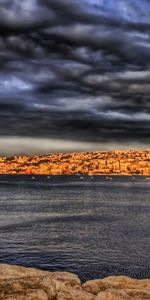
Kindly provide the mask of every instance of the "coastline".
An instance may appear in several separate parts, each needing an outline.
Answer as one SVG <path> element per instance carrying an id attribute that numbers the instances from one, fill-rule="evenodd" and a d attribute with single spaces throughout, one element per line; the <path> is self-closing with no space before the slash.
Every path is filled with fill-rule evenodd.
<path id="1" fill-rule="evenodd" d="M 42 174 L 37 172 L 35 173 L 4 173 L 0 171 L 0 176 L 11 176 L 16 177 L 21 175 L 22 176 L 36 176 L 47 177 L 47 176 L 52 177 L 63 177 L 65 176 L 67 178 L 75 176 L 76 177 L 84 176 L 88 178 L 93 177 L 126 177 L 134 177 L 138 178 L 150 177 L 150 174 L 148 173 L 142 174 L 138 174 L 134 173 L 130 174 L 118 173 L 119 174 L 111 173 L 113 174 L 109 173 L 91 174 L 80 173 L 78 174 L 74 173 L 70 174 L 60 174 L 44 173 Z"/>
<path id="2" fill-rule="evenodd" d="M 124 276 L 112 276 L 102 279 L 91 280 L 86 282 L 82 284 L 78 276 L 72 273 L 64 272 L 52 272 L 44 271 L 33 268 L 26 268 L 26 267 L 4 264 L 0 264 L 0 299 L 7 300 L 110 300 L 131 300 L 133 299 L 146 300 L 150 299 L 150 279 L 143 279 L 139 280 L 131 278 Z"/>
<path id="3" fill-rule="evenodd" d="M 114 151 L 105 151 L 70 153 L 51 153 L 47 155 L 31 156 L 0 157 L 0 174 L 26 174 L 37 175 L 35 174 L 44 175 L 77 175 L 81 176 L 83 175 L 94 176 L 105 175 L 103 176 L 121 175 L 125 176 L 130 175 L 130 176 L 141 175 L 150 176 L 150 150 L 140 151 L 133 150 L 127 151 L 122 151 L 116 150 Z"/>

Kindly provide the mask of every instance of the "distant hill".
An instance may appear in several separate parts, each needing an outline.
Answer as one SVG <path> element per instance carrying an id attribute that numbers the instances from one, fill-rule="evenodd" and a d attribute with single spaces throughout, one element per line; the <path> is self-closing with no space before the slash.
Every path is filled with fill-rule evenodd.
<path id="1" fill-rule="evenodd" d="M 104 151 L 72 153 L 53 153 L 48 155 L 40 156 L 26 156 L 4 157 L 0 157 L 0 174 L 34 174 L 57 175 L 65 174 L 67 175 L 76 174 L 99 175 L 150 175 L 150 150 L 140 151 L 121 151 L 118 150 L 114 151 Z"/>

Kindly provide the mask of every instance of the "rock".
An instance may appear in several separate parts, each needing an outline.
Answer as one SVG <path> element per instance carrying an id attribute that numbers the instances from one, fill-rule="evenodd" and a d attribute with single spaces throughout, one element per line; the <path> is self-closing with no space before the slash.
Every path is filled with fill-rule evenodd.
<path id="1" fill-rule="evenodd" d="M 80 280 L 77 275 L 67 272 L 53 272 L 43 271 L 33 268 L 28 268 L 20 266 L 9 265 L 5 264 L 0 264 L 0 281 L 3 279 L 7 279 L 23 278 L 27 277 L 36 278 L 41 277 L 39 278 L 47 279 L 55 281 L 60 284 L 70 287 L 79 288 L 81 288 L 81 284 Z"/>
<path id="2" fill-rule="evenodd" d="M 94 300 L 95 298 L 95 296 L 90 293 L 88 293 L 82 290 L 72 289 L 68 290 L 60 291 L 57 296 L 57 300 Z"/>
<path id="3" fill-rule="evenodd" d="M 149 300 L 150 298 L 150 292 L 147 290 L 132 290 L 134 289 L 128 290 L 129 289 L 123 290 L 117 290 L 111 289 L 113 290 L 109 290 L 102 292 L 98 293 L 98 294 L 95 299 L 96 300 L 131 300 L 135 299 L 144 300 Z"/>
<path id="4" fill-rule="evenodd" d="M 37 289 L 38 290 L 33 291 L 35 290 L 29 290 L 23 291 L 19 293 L 15 294 L 15 293 L 11 295 L 4 295 L 2 299 L 1 297 L 0 299 L 11 300 L 48 300 L 48 296 L 47 295 L 43 290 Z"/>
<path id="5" fill-rule="evenodd" d="M 146 279 L 144 280 L 140 280 L 132 279 L 128 277 L 124 276 L 113 276 L 100 280 L 94 280 L 86 282 L 82 287 L 86 291 L 98 296 L 96 298 L 96 300 L 107 299 L 115 300 L 130 299 L 150 299 L 150 280 Z"/>
<path id="6" fill-rule="evenodd" d="M 97 280 L 92 280 L 85 283 L 81 286 L 80 280 L 77 275 L 71 273 L 65 272 L 50 272 L 37 270 L 33 268 L 28 268 L 17 266 L 12 266 L 4 264 L 0 264 L 0 300 L 131 300 L 135 299 L 144 300 L 150 300 L 150 280 L 138 280 L 129 278 L 125 276 L 114 276 L 103 279 Z"/>
<path id="7" fill-rule="evenodd" d="M 96 300 L 129 300 L 134 299 L 132 298 L 129 296 L 127 296 L 125 292 L 119 290 L 117 291 L 113 290 L 110 290 L 106 291 L 98 293 L 98 294 L 95 299 Z"/>
<path id="8" fill-rule="evenodd" d="M 16 300 L 16 299 L 20 300 L 27 299 L 41 299 L 45 300 L 49 299 L 50 300 L 54 299 L 59 291 L 71 288 L 76 289 L 81 289 L 81 285 L 80 280 L 77 275 L 71 273 L 63 272 L 52 272 L 42 271 L 32 268 L 26 268 L 24 267 L 1 264 L 0 267 L 0 299 L 12 299 Z M 38 290 L 38 295 L 36 294 Z"/>

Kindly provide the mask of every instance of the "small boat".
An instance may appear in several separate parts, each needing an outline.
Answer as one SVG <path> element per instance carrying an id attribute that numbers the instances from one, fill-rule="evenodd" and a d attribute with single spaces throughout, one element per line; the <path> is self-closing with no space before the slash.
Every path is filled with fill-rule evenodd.
<path id="1" fill-rule="evenodd" d="M 85 178 L 82 176 L 80 176 L 80 179 L 83 180 Z"/>
<path id="2" fill-rule="evenodd" d="M 32 176 L 32 179 L 35 180 L 35 178 L 36 177 Z"/>

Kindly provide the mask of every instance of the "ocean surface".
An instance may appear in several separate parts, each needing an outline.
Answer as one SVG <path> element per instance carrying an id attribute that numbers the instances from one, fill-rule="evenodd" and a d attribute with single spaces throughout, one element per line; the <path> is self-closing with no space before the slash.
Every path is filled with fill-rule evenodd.
<path id="1" fill-rule="evenodd" d="M 109 275 L 126 275 L 138 278 L 143 278 L 150 277 L 150 177 L 141 177 L 115 176 L 111 177 L 99 176 L 94 177 L 82 176 L 40 176 L 20 175 L 10 176 L 0 175 L 0 263 L 20 264 L 26 266 L 31 266 L 51 271 L 65 270 L 77 273 L 83 281 L 96 278 L 102 278 Z"/>

